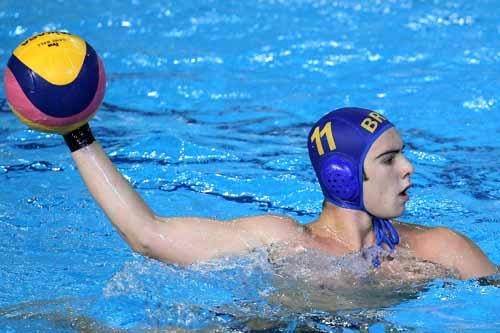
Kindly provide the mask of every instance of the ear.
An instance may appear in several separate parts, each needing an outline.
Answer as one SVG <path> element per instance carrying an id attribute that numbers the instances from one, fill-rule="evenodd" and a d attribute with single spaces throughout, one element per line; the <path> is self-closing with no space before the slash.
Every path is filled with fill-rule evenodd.
<path id="1" fill-rule="evenodd" d="M 350 157 L 337 153 L 331 153 L 328 157 L 321 162 L 321 169 L 319 175 L 321 184 L 323 185 L 325 191 L 334 199 L 341 201 L 345 201 L 357 204 L 359 197 L 361 184 L 359 184 L 357 169 Z"/>

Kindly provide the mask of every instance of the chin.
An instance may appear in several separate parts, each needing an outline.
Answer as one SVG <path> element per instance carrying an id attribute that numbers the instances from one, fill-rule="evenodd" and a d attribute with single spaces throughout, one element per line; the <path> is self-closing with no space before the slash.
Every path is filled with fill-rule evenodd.
<path id="1" fill-rule="evenodd" d="M 393 219 L 399 217 L 403 215 L 404 211 L 400 212 L 389 212 L 385 211 L 387 212 L 368 212 L 372 215 L 379 218 L 386 219 Z"/>
<path id="2" fill-rule="evenodd" d="M 399 217 L 403 215 L 403 213 L 398 213 L 400 214 L 388 214 L 384 216 L 378 216 L 381 218 L 387 219 L 391 220 L 389 219 L 394 219 Z"/>
<path id="3" fill-rule="evenodd" d="M 396 218 L 401 216 L 405 213 L 406 209 L 404 205 L 393 217 L 390 218 Z"/>
<path id="4" fill-rule="evenodd" d="M 405 207 L 403 206 L 402 208 L 397 210 L 391 211 L 386 212 L 386 213 L 379 216 L 377 217 L 388 219 L 392 219 L 397 218 L 401 216 L 405 213 Z"/>
<path id="5" fill-rule="evenodd" d="M 405 212 L 405 204 L 402 204 L 397 202 L 392 206 L 379 207 L 382 209 L 367 209 L 367 212 L 374 216 L 385 219 L 393 219 L 402 216 Z"/>

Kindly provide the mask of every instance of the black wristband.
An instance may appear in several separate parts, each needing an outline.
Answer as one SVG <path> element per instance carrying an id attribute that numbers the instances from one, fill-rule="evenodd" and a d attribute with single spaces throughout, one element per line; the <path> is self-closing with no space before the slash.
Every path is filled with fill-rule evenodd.
<path id="1" fill-rule="evenodd" d="M 95 139 L 91 132 L 90 126 L 86 122 L 86 124 L 68 133 L 63 136 L 65 141 L 71 152 L 73 152 L 82 148 L 89 145 L 95 141 Z"/>

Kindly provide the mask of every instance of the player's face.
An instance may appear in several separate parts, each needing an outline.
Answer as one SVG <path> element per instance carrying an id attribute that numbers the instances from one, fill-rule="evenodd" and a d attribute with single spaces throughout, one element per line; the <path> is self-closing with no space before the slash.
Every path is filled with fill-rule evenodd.
<path id="1" fill-rule="evenodd" d="M 391 218 L 399 216 L 404 213 L 405 205 L 409 198 L 407 191 L 411 184 L 410 176 L 413 172 L 413 167 L 403 154 L 403 143 L 396 129 L 392 128 L 385 132 L 374 142 L 367 155 L 364 162 L 364 169 L 368 180 L 363 182 L 363 194 L 364 204 L 366 208 L 372 215 L 383 218 Z"/>

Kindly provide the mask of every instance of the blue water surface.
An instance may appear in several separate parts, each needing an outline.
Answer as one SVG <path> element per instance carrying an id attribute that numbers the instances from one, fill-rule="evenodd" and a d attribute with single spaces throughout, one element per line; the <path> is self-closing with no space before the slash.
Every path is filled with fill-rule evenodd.
<path id="1" fill-rule="evenodd" d="M 416 170 L 408 209 L 402 220 L 430 226 L 448 226 L 469 236 L 495 263 L 500 264 L 499 226 L 500 90 L 500 4 L 496 1 L 436 0 L 432 1 L 388 0 L 358 1 L 339 0 L 183 1 L 43 1 L 5 0 L 0 3 L 0 62 L 5 65 L 13 49 L 23 40 L 41 31 L 65 30 L 85 38 L 102 57 L 108 78 L 105 100 L 90 126 L 114 163 L 157 213 L 166 216 L 203 216 L 223 219 L 265 213 L 287 214 L 307 224 L 320 213 L 322 197 L 307 156 L 306 137 L 312 123 L 329 110 L 348 105 L 379 110 L 396 124 L 407 146 L 406 153 Z M 154 331 L 179 329 L 234 332 L 267 329 L 271 331 L 353 332 L 358 330 L 428 332 L 500 331 L 499 307 L 500 289 L 483 281 L 434 280 L 410 297 L 390 305 L 329 311 L 314 308 L 298 312 L 268 301 L 274 289 L 264 260 L 258 255 L 187 268 L 159 263 L 133 254 L 91 198 L 60 136 L 32 131 L 16 119 L 7 106 L 4 92 L 0 89 L 0 183 L 0 332 Z"/>

